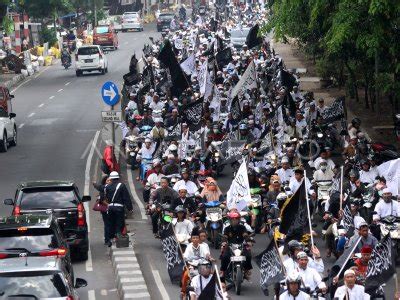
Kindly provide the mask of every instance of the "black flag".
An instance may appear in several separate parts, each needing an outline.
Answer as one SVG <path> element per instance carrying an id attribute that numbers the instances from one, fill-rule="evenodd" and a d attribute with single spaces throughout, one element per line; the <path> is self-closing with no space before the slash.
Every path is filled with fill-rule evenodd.
<path id="1" fill-rule="evenodd" d="M 202 56 L 214 56 L 214 51 L 215 53 L 214 49 L 215 41 L 213 41 L 210 45 L 209 43 L 208 49 L 207 47 L 206 51 L 203 52 Z"/>
<path id="2" fill-rule="evenodd" d="M 164 64 L 168 68 L 171 75 L 171 79 L 172 83 L 171 92 L 173 96 L 180 96 L 185 89 L 189 87 L 188 81 L 177 60 L 173 51 L 172 46 L 169 40 L 167 40 L 161 50 L 158 56 L 158 60 Z"/>
<path id="3" fill-rule="evenodd" d="M 200 300 L 204 300 L 215 299 L 216 291 L 216 274 L 214 273 L 211 279 L 208 283 L 203 289 L 197 299 Z"/>
<path id="4" fill-rule="evenodd" d="M 392 240 L 389 233 L 375 246 L 371 255 L 371 259 L 369 260 L 366 274 L 365 289 L 366 292 L 372 295 L 375 290 L 384 283 L 385 283 L 396 273 L 395 266 L 395 255 L 392 250 Z"/>
<path id="5" fill-rule="evenodd" d="M 280 72 L 280 77 L 281 85 L 287 88 L 288 91 L 290 92 L 297 83 L 295 76 L 283 69 L 281 69 Z"/>
<path id="6" fill-rule="evenodd" d="M 139 83 L 140 81 L 140 75 L 138 73 L 134 72 L 130 72 L 128 73 L 123 75 L 124 84 L 127 86 L 131 86 Z"/>
<path id="7" fill-rule="evenodd" d="M 280 232 L 286 235 L 299 240 L 303 235 L 309 231 L 306 197 L 306 192 L 305 181 L 303 178 L 303 181 L 297 190 L 291 198 L 287 199 L 283 206 L 281 210 L 281 221 L 279 229 Z"/>
<path id="8" fill-rule="evenodd" d="M 275 245 L 274 239 L 272 238 L 267 248 L 261 253 L 255 257 L 256 262 L 260 269 L 261 274 L 260 279 L 260 283 L 261 287 L 264 292 L 268 289 L 268 286 L 272 285 L 279 282 L 285 278 L 285 274 L 284 267 L 279 257 L 279 253 Z"/>
<path id="9" fill-rule="evenodd" d="M 200 129 L 202 124 L 201 123 L 202 118 L 203 114 L 203 98 L 198 99 L 198 100 L 183 107 L 181 113 L 183 117 L 183 120 L 186 121 L 191 131 L 196 131 Z"/>
<path id="10" fill-rule="evenodd" d="M 239 100 L 237 95 L 232 101 L 231 105 L 230 112 L 232 116 L 233 120 L 239 122 L 241 119 L 242 121 L 242 114 L 240 105 Z"/>
<path id="11" fill-rule="evenodd" d="M 259 25 L 257 24 L 250 29 L 246 38 L 246 44 L 248 47 L 248 49 L 252 49 L 252 48 L 262 44 L 262 37 L 259 36 Z"/>
<path id="12" fill-rule="evenodd" d="M 174 126 L 171 126 L 171 127 L 167 129 L 167 136 L 172 139 L 177 138 L 179 138 L 181 135 L 181 125 L 182 124 L 178 123 Z"/>
<path id="13" fill-rule="evenodd" d="M 169 276 L 172 283 L 178 283 L 180 282 L 184 266 L 184 262 L 181 256 L 179 249 L 179 245 L 177 241 L 173 231 L 171 222 L 166 230 L 161 231 L 161 237 L 163 252 L 165 257 L 167 261 L 167 267 Z"/>
<path id="14" fill-rule="evenodd" d="M 343 211 L 343 226 L 347 233 L 345 234 L 349 237 L 353 236 L 354 230 L 354 217 L 351 213 L 350 204 L 350 202 L 348 201 L 345 206 L 344 210 Z"/>
<path id="15" fill-rule="evenodd" d="M 231 48 L 227 48 L 223 50 L 218 52 L 216 55 L 216 63 L 217 61 L 218 70 L 222 70 L 225 65 L 229 64 L 232 60 L 232 55 Z"/>
<path id="16" fill-rule="evenodd" d="M 321 117 L 324 123 L 331 123 L 334 121 L 340 120 L 346 116 L 345 100 L 344 96 L 336 99 L 332 104 L 332 105 L 325 109 L 321 114 Z"/>

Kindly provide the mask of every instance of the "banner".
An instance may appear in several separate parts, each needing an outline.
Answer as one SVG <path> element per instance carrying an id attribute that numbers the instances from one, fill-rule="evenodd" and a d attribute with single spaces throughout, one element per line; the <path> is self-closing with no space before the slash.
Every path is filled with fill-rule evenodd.
<path id="1" fill-rule="evenodd" d="M 181 134 L 181 125 L 182 124 L 178 123 L 174 126 L 172 126 L 167 129 L 167 137 L 174 138 L 180 138 Z"/>
<path id="2" fill-rule="evenodd" d="M 197 79 L 199 84 L 200 90 L 201 95 L 204 95 L 206 87 L 208 72 L 208 63 L 206 59 L 201 66 L 199 71 Z"/>
<path id="3" fill-rule="evenodd" d="M 222 155 L 222 159 L 220 163 L 222 165 L 230 164 L 238 160 L 242 157 L 242 154 L 246 141 L 230 140 L 224 140 L 220 147 L 221 155 Z"/>
<path id="4" fill-rule="evenodd" d="M 400 186 L 400 158 L 397 159 L 388 161 L 378 166 L 378 171 L 379 175 L 384 177 L 386 180 L 386 185 L 391 191 L 394 197 L 395 196 L 399 194 Z"/>
<path id="5" fill-rule="evenodd" d="M 227 193 L 227 203 L 228 209 L 236 208 L 240 211 L 247 207 L 247 203 L 251 200 L 251 197 L 248 177 L 247 170 L 247 163 L 245 159 L 244 159 L 238 170 L 236 175 L 232 182 L 231 186 Z"/>
<path id="6" fill-rule="evenodd" d="M 223 50 L 218 52 L 216 55 L 216 59 L 218 70 L 221 70 L 232 61 L 232 55 L 231 48 L 227 48 Z"/>
<path id="7" fill-rule="evenodd" d="M 253 26 L 248 33 L 247 37 L 246 38 L 246 44 L 248 47 L 248 49 L 251 49 L 257 46 L 262 44 L 262 37 L 259 36 L 259 25 L 257 24 Z"/>
<path id="8" fill-rule="evenodd" d="M 274 284 L 279 282 L 285 278 L 285 271 L 281 261 L 279 257 L 280 255 L 276 247 L 275 242 L 273 237 L 269 243 L 266 249 L 261 253 L 255 257 L 255 260 L 258 265 L 260 269 L 261 276 L 260 277 L 260 284 L 263 291 L 267 291 L 268 287 Z"/>
<path id="9" fill-rule="evenodd" d="M 254 61 L 251 61 L 245 72 L 240 79 L 240 80 L 233 89 L 231 95 L 232 99 L 238 95 L 240 99 L 241 98 L 247 90 L 251 90 L 255 88 L 257 88 L 256 77 L 256 70 L 255 66 Z"/>
<path id="10" fill-rule="evenodd" d="M 180 64 L 180 65 L 182 69 L 187 75 L 191 75 L 196 73 L 195 60 L 195 55 L 193 54 L 191 54 L 185 61 Z"/>
<path id="11" fill-rule="evenodd" d="M 192 103 L 188 104 L 182 108 L 182 112 L 183 120 L 186 121 L 191 131 L 196 131 L 200 129 L 202 124 L 201 123 L 202 118 L 203 114 L 203 98 L 201 98 L 196 101 Z"/>
<path id="12" fill-rule="evenodd" d="M 261 141 L 261 143 L 258 150 L 260 152 L 266 152 L 272 150 L 273 146 L 272 143 L 272 139 L 271 132 L 270 132 L 265 135 L 265 136 Z"/>
<path id="13" fill-rule="evenodd" d="M 389 232 L 375 247 L 371 255 L 371 259 L 369 260 L 366 274 L 365 287 L 365 291 L 372 294 L 377 289 L 384 283 L 385 283 L 396 273 L 395 266 L 395 255 L 392 250 L 392 240 Z"/>
<path id="14" fill-rule="evenodd" d="M 321 117 L 324 123 L 330 123 L 341 119 L 345 117 L 346 113 L 345 112 L 345 98 L 344 96 L 335 100 L 332 104 L 332 105 L 327 108 L 321 112 Z"/>
<path id="15" fill-rule="evenodd" d="M 172 223 L 170 223 L 167 229 L 161 231 L 161 235 L 162 249 L 165 257 L 167 261 L 167 267 L 169 276 L 172 283 L 180 283 L 181 278 L 184 266 L 184 262 L 181 256 L 179 249 L 179 245 L 177 241 L 172 227 Z"/>

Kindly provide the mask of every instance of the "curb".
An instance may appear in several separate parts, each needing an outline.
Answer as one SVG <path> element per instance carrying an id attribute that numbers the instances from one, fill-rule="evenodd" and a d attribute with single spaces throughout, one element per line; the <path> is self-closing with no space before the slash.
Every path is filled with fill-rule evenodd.
<path id="1" fill-rule="evenodd" d="M 125 248 L 116 248 L 115 244 L 111 248 L 110 255 L 114 272 L 116 276 L 116 284 L 120 299 L 122 300 L 129 299 L 139 299 L 146 300 L 151 299 L 146 282 L 145 281 L 134 251 L 132 243 L 132 236 L 130 236 L 131 241 L 129 247 Z"/>
<path id="2" fill-rule="evenodd" d="M 9 89 L 10 89 L 16 85 L 21 82 L 25 79 L 25 76 L 22 74 L 17 74 L 17 75 L 12 78 L 12 79 L 5 82 L 4 82 L 3 86 Z"/>

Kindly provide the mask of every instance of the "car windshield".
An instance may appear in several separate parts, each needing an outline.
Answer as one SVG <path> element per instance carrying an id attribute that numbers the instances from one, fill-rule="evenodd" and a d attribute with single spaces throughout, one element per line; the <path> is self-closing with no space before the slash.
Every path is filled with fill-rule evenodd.
<path id="1" fill-rule="evenodd" d="M 240 30 L 233 30 L 229 33 L 231 33 L 231 38 L 238 38 L 247 37 L 248 31 L 249 33 L 249 29 L 244 29 Z"/>
<path id="2" fill-rule="evenodd" d="M 104 27 L 96 27 L 95 29 L 95 33 L 100 34 L 105 34 L 109 32 L 109 28 L 106 26 L 102 26 Z"/>
<path id="3" fill-rule="evenodd" d="M 47 208 L 52 209 L 73 208 L 77 206 L 77 198 L 73 190 L 69 189 L 62 189 L 59 188 L 55 189 L 27 189 L 22 191 L 20 195 L 20 200 L 19 204 L 22 209 L 45 209 Z"/>
<path id="4" fill-rule="evenodd" d="M 127 14 L 122 17 L 125 19 L 136 19 L 140 16 L 137 14 Z"/>
<path id="5" fill-rule="evenodd" d="M 2 274 L 0 272 L 0 299 L 31 299 L 29 296 L 32 295 L 32 299 L 51 298 L 64 297 L 68 296 L 65 280 L 63 278 L 59 273 L 41 272 L 35 272 L 31 275 L 26 273 L 27 272 L 22 273 Z"/>
<path id="6" fill-rule="evenodd" d="M 160 15 L 159 18 L 163 20 L 173 19 L 174 16 L 170 14 L 163 14 L 165 15 Z"/>
<path id="7" fill-rule="evenodd" d="M 99 52 L 98 48 L 96 47 L 82 47 L 78 49 L 78 55 L 91 55 L 98 54 Z"/>
<path id="8" fill-rule="evenodd" d="M 10 229 L 4 230 L 0 230 L 0 252 L 5 251 L 11 251 L 19 249 L 25 249 L 32 252 L 35 252 L 39 250 L 52 249 L 58 248 L 58 244 L 57 239 L 52 229 L 48 228 L 29 228 L 26 230 Z"/>

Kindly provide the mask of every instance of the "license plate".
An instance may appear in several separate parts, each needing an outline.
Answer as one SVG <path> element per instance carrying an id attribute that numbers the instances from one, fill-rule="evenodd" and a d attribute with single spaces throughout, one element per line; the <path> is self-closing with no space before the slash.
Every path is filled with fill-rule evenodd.
<path id="1" fill-rule="evenodd" d="M 233 256 L 232 258 L 231 256 L 231 261 L 234 262 L 239 262 L 244 261 L 246 260 L 245 256 Z"/>
<path id="2" fill-rule="evenodd" d="M 89 63 L 93 62 L 93 59 L 85 59 L 85 61 L 84 59 L 85 63 Z"/>

